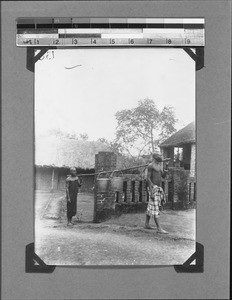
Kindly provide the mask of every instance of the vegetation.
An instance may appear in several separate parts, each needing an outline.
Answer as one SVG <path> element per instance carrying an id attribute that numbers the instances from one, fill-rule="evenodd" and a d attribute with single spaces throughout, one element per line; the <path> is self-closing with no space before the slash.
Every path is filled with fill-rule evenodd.
<path id="1" fill-rule="evenodd" d="M 175 116 L 174 108 L 169 106 L 164 106 L 160 112 L 158 109 L 154 101 L 147 98 L 147 99 L 139 101 L 137 107 L 130 109 L 126 109 L 116 112 L 115 116 L 117 121 L 117 126 L 114 140 L 110 141 L 103 137 L 98 139 L 97 141 L 90 141 L 87 133 L 67 132 L 55 128 L 48 133 L 52 136 L 66 140 L 65 144 L 68 145 L 71 140 L 75 141 L 76 146 L 71 146 L 76 150 L 72 153 L 67 149 L 64 148 L 65 156 L 78 156 L 79 163 L 83 164 L 84 163 L 89 166 L 91 160 L 91 168 L 94 163 L 94 154 L 100 151 L 111 151 L 117 154 L 118 168 L 126 168 L 132 166 L 148 163 L 151 153 L 158 149 L 159 144 L 176 131 L 175 126 L 177 120 Z"/>
<path id="2" fill-rule="evenodd" d="M 87 133 L 81 133 L 71 132 L 73 133 L 63 131 L 59 129 L 53 129 L 49 131 L 49 134 L 57 137 L 64 138 L 72 139 L 77 140 L 87 141 L 89 138 Z"/>
<path id="3" fill-rule="evenodd" d="M 158 149 L 159 144 L 176 131 L 175 126 L 177 120 L 175 116 L 174 107 L 166 106 L 160 111 L 159 111 L 154 101 L 148 98 L 139 102 L 137 107 L 130 109 L 126 109 L 119 111 L 115 115 L 118 123 L 115 142 L 119 145 L 120 152 L 126 154 L 135 159 L 139 159 L 143 156 L 153 152 Z"/>

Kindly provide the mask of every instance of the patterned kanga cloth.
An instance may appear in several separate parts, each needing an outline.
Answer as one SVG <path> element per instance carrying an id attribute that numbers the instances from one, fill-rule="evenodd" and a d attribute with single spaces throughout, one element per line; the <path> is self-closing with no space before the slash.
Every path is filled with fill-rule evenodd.
<path id="1" fill-rule="evenodd" d="M 156 185 L 154 185 L 153 188 L 148 188 L 149 200 L 147 208 L 146 214 L 150 216 L 158 216 L 160 212 L 159 210 L 159 206 L 166 202 L 164 192 L 162 188 Z"/>

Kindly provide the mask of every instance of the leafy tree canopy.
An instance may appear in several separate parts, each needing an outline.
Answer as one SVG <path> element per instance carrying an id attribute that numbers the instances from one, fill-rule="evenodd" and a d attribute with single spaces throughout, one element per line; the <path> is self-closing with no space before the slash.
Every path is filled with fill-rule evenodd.
<path id="1" fill-rule="evenodd" d="M 142 156 L 153 152 L 158 149 L 158 145 L 164 140 L 176 131 L 175 126 L 177 120 L 175 116 L 175 112 L 173 107 L 168 106 L 164 106 L 160 112 L 155 103 L 152 99 L 147 98 L 147 99 L 139 101 L 137 107 L 130 109 L 125 109 L 117 112 L 116 115 L 117 123 L 116 138 L 115 142 L 119 144 L 121 148 L 121 151 L 127 153 L 132 157 L 136 157 L 138 158 Z"/>

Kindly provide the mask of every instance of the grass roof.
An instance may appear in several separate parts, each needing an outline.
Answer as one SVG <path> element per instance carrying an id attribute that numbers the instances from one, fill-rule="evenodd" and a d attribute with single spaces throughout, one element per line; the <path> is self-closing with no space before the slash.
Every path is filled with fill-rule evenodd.
<path id="1" fill-rule="evenodd" d="M 66 167 L 70 167 L 74 166 L 78 168 L 87 169 L 94 168 L 95 164 L 95 155 L 100 151 L 110 151 L 110 149 L 104 144 L 99 141 L 86 141 L 50 136 L 45 136 L 36 138 L 35 147 L 35 165 L 40 166 Z"/>
<path id="2" fill-rule="evenodd" d="M 177 147 L 181 146 L 185 144 L 191 143 L 195 143 L 195 122 L 192 122 L 180 130 L 175 133 L 163 142 L 160 145 L 161 149 L 163 147 L 168 147 L 172 146 L 173 147 Z"/>

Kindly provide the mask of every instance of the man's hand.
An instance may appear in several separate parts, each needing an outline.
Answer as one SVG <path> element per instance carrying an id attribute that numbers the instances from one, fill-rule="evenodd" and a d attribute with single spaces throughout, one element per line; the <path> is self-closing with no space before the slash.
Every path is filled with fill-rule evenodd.
<path id="1" fill-rule="evenodd" d="M 71 201 L 69 197 L 67 198 L 67 202 L 71 203 Z"/>

